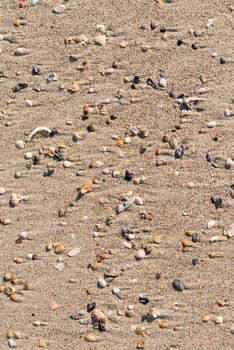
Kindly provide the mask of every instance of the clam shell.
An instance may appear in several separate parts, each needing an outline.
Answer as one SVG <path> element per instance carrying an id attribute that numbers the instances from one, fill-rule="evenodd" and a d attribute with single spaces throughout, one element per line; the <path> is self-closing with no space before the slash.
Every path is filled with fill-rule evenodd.
<path id="1" fill-rule="evenodd" d="M 90 333 L 88 333 L 84 336 L 84 340 L 88 342 L 97 342 L 97 338 L 94 334 Z"/>

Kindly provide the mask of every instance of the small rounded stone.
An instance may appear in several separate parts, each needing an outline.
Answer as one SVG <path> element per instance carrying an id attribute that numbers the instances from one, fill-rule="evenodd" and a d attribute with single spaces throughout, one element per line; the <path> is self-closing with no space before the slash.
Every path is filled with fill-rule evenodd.
<path id="1" fill-rule="evenodd" d="M 144 249 L 141 249 L 137 250 L 135 254 L 135 258 L 138 260 L 144 259 L 146 255 L 145 252 L 145 250 Z"/>
<path id="2" fill-rule="evenodd" d="M 27 160 L 32 159 L 33 156 L 32 152 L 27 152 L 26 154 L 25 152 L 24 158 Z"/>
<path id="3" fill-rule="evenodd" d="M 99 288 L 105 288 L 107 285 L 106 281 L 103 279 L 99 279 L 97 282 L 98 289 Z"/>
<path id="4" fill-rule="evenodd" d="M 15 144 L 16 148 L 21 149 L 25 148 L 25 142 L 22 140 L 18 140 Z"/>

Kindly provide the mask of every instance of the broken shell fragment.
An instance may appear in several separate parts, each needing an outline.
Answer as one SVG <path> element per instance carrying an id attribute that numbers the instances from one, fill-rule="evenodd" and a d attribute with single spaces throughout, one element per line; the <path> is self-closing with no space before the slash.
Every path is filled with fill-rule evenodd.
<path id="1" fill-rule="evenodd" d="M 92 333 L 88 333 L 84 336 L 84 340 L 88 342 L 96 342 L 97 341 L 97 337 L 93 334 Z"/>
<path id="2" fill-rule="evenodd" d="M 90 184 L 87 183 L 83 185 L 80 190 L 80 194 L 84 195 L 85 194 L 91 192 L 91 188 Z"/>
<path id="3" fill-rule="evenodd" d="M 42 126 L 43 127 L 38 127 L 32 130 L 32 131 L 28 136 L 26 139 L 27 142 L 31 141 L 32 137 L 33 139 L 36 134 L 47 134 L 47 135 L 51 134 L 52 130 L 46 127 Z"/>
<path id="4" fill-rule="evenodd" d="M 100 310 L 98 309 L 94 309 L 91 313 L 91 321 L 92 323 L 96 323 L 101 321 L 105 323 L 106 321 L 107 323 L 108 319 L 104 313 Z"/>
<path id="5" fill-rule="evenodd" d="M 210 320 L 210 316 L 208 315 L 204 315 L 202 318 L 202 322 L 208 322 Z"/>

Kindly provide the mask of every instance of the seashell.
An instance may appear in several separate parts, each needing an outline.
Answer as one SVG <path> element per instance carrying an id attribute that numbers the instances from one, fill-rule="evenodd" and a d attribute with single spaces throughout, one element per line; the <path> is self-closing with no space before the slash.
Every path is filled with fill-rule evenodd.
<path id="1" fill-rule="evenodd" d="M 135 203 L 135 204 L 140 206 L 144 204 L 143 200 L 140 198 L 142 197 L 136 196 L 134 201 Z"/>
<path id="2" fill-rule="evenodd" d="M 135 258 L 138 260 L 144 259 L 146 255 L 145 250 L 144 249 L 140 249 L 138 250 L 137 250 L 135 254 Z"/>
<path id="3" fill-rule="evenodd" d="M 161 237 L 159 236 L 154 236 L 153 241 L 155 244 L 161 244 Z"/>
<path id="4" fill-rule="evenodd" d="M 151 21 L 150 26 L 151 30 L 155 30 L 158 26 L 158 22 L 156 21 Z"/>
<path id="5" fill-rule="evenodd" d="M 85 334 L 84 339 L 85 341 L 90 342 L 97 342 L 97 338 L 94 334 L 90 333 L 86 333 L 88 334 Z"/>
<path id="6" fill-rule="evenodd" d="M 106 44 L 106 35 L 100 34 L 96 36 L 95 35 L 94 41 L 96 45 L 105 46 Z"/>
<path id="7" fill-rule="evenodd" d="M 26 100 L 25 102 L 25 106 L 28 107 L 32 107 L 33 106 L 33 102 L 30 100 Z"/>
<path id="8" fill-rule="evenodd" d="M 105 25 L 101 24 L 100 24 L 96 26 L 96 31 L 101 33 L 102 34 L 106 34 L 107 32 Z"/>
<path id="9" fill-rule="evenodd" d="M 15 348 L 17 346 L 16 342 L 12 339 L 8 339 L 7 344 L 8 342 L 8 347 L 11 348 Z"/>
<path id="10" fill-rule="evenodd" d="M 72 84 L 67 87 L 67 91 L 71 93 L 76 93 L 80 91 L 80 87 L 78 83 L 74 82 Z"/>
<path id="11" fill-rule="evenodd" d="M 139 341 L 138 341 L 136 345 L 136 350 L 140 349 L 144 349 L 145 345 L 145 341 L 141 341 L 143 340 Z M 143 336 L 145 335 L 143 334 L 142 334 Z"/>
<path id="12" fill-rule="evenodd" d="M 63 167 L 65 168 L 69 168 L 73 167 L 74 164 L 70 161 L 67 160 L 63 162 Z"/>
<path id="13" fill-rule="evenodd" d="M 27 160 L 32 159 L 33 155 L 32 152 L 28 152 L 24 154 L 24 158 Z"/>
<path id="14" fill-rule="evenodd" d="M 105 323 L 106 321 L 107 323 L 108 319 L 104 313 L 100 310 L 98 309 L 94 309 L 91 313 L 91 321 L 92 323 L 96 323 L 101 321 Z"/>
<path id="15" fill-rule="evenodd" d="M 6 193 L 6 189 L 4 187 L 0 187 L 0 195 L 2 195 Z"/>
<path id="16" fill-rule="evenodd" d="M 126 41 L 124 40 L 119 43 L 120 48 L 124 48 L 128 47 L 129 43 Z"/>
<path id="17" fill-rule="evenodd" d="M 234 225 L 231 225 L 231 226 L 227 228 L 225 234 L 228 238 L 232 238 L 234 235 Z"/>
<path id="18" fill-rule="evenodd" d="M 58 79 L 58 75 L 54 72 L 50 73 L 50 74 L 47 79 L 47 81 L 48 83 L 52 81 L 57 81 Z"/>
<path id="19" fill-rule="evenodd" d="M 161 78 L 159 81 L 159 87 L 164 88 L 167 86 L 167 82 L 165 78 Z"/>
<path id="20" fill-rule="evenodd" d="M 46 346 L 46 341 L 42 338 L 40 338 L 38 342 L 38 346 L 41 348 L 47 347 Z"/>
<path id="21" fill-rule="evenodd" d="M 65 249 L 63 245 L 58 244 L 58 246 L 57 244 L 54 248 L 54 252 L 57 254 L 60 254 L 64 252 Z"/>
<path id="22" fill-rule="evenodd" d="M 165 6 L 164 2 L 162 1 L 164 0 L 155 0 L 156 4 L 157 7 L 161 10 L 163 10 Z"/>
<path id="23" fill-rule="evenodd" d="M 209 220 L 211 221 L 208 221 L 207 225 L 207 229 L 211 229 L 211 228 L 216 226 L 217 224 L 218 223 L 214 220 Z"/>
<path id="24" fill-rule="evenodd" d="M 227 239 L 227 237 L 225 236 L 214 236 L 210 238 L 209 241 L 210 243 L 221 242 L 228 240 Z"/>
<path id="25" fill-rule="evenodd" d="M 27 232 L 23 232 L 19 233 L 18 237 L 23 240 L 24 240 L 28 239 L 28 235 Z"/>
<path id="26" fill-rule="evenodd" d="M 97 282 L 98 289 L 99 288 L 105 288 L 107 285 L 106 281 L 103 279 L 99 279 Z"/>
<path id="27" fill-rule="evenodd" d="M 160 322 L 159 324 L 159 328 L 163 329 L 166 328 L 167 328 L 167 324 L 164 322 Z"/>
<path id="28" fill-rule="evenodd" d="M 112 294 L 117 295 L 120 293 L 120 289 L 116 287 L 113 287 L 112 290 Z"/>
<path id="29" fill-rule="evenodd" d="M 118 139 L 116 142 L 116 145 L 121 148 L 124 148 L 124 141 L 122 139 Z"/>
<path id="30" fill-rule="evenodd" d="M 6 336 L 8 339 L 13 338 L 14 334 L 14 333 L 13 329 L 8 329 L 6 332 Z"/>
<path id="31" fill-rule="evenodd" d="M 80 43 L 82 41 L 81 36 L 78 36 L 74 37 L 75 44 L 76 43 Z"/>
<path id="32" fill-rule="evenodd" d="M 48 326 L 48 323 L 43 321 L 41 321 L 37 320 L 33 322 L 33 325 L 37 327 L 42 326 Z"/>
<path id="33" fill-rule="evenodd" d="M 83 139 L 84 137 L 84 136 L 81 131 L 78 131 L 74 133 L 72 137 L 72 139 L 75 143 L 76 142 Z"/>
<path id="34" fill-rule="evenodd" d="M 46 127 L 42 126 L 43 127 L 38 127 L 32 130 L 32 131 L 28 136 L 26 140 L 27 142 L 31 141 L 32 137 L 33 139 L 35 135 L 39 133 L 40 134 L 47 134 L 47 135 L 51 134 L 52 130 Z"/>
<path id="35" fill-rule="evenodd" d="M 214 318 L 214 322 L 217 324 L 222 324 L 223 322 L 223 317 L 221 316 L 217 316 Z"/>
<path id="36" fill-rule="evenodd" d="M 227 169 L 234 168 L 234 160 L 231 159 L 233 158 L 227 158 L 225 162 L 225 168 Z"/>
<path id="37" fill-rule="evenodd" d="M 114 70 L 113 68 L 109 68 L 105 70 L 105 75 L 109 75 L 113 74 Z"/>
<path id="38" fill-rule="evenodd" d="M 210 316 L 208 315 L 204 315 L 202 318 L 202 322 L 208 322 L 210 320 Z"/>
<path id="39" fill-rule="evenodd" d="M 80 247 L 76 247 L 72 249 L 66 254 L 70 257 L 72 257 L 80 253 Z"/>
<path id="40" fill-rule="evenodd" d="M 15 52 L 15 56 L 23 56 L 29 54 L 29 51 L 26 49 L 22 47 L 20 47 L 16 49 Z"/>
<path id="41" fill-rule="evenodd" d="M 217 122 L 215 121 L 211 121 L 207 123 L 207 128 L 214 128 L 217 124 Z"/>
<path id="42" fill-rule="evenodd" d="M 57 263 L 54 267 L 57 271 L 62 272 L 64 270 L 65 264 L 61 262 Z"/>
<path id="43" fill-rule="evenodd" d="M 25 144 L 23 140 L 18 140 L 18 142 L 17 140 L 15 144 L 16 148 L 21 149 L 23 149 L 25 146 Z"/>
<path id="44" fill-rule="evenodd" d="M 84 195 L 85 194 L 91 192 L 91 188 L 90 184 L 87 183 L 83 185 L 80 190 L 80 194 Z"/>
<path id="45" fill-rule="evenodd" d="M 62 14 L 63 13 L 65 9 L 65 5 L 59 5 L 53 8 L 53 13 L 58 14 Z"/>
<path id="46" fill-rule="evenodd" d="M 18 4 L 19 8 L 25 8 L 27 5 L 28 4 L 24 1 L 20 1 Z"/>

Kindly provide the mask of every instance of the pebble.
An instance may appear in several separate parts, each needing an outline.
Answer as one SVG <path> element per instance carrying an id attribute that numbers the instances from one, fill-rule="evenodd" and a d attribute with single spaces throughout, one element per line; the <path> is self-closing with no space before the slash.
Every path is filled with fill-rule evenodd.
<path id="1" fill-rule="evenodd" d="M 24 56 L 29 54 L 29 52 L 26 48 L 20 47 L 16 49 L 15 52 L 15 56 Z"/>
<path id="2" fill-rule="evenodd" d="M 174 279 L 172 283 L 173 288 L 177 291 L 184 291 L 186 288 L 182 281 L 181 281 L 178 279 Z"/>
<path id="3" fill-rule="evenodd" d="M 135 204 L 140 206 L 144 204 L 143 199 L 142 201 L 141 197 L 137 196 L 135 198 Z"/>
<path id="4" fill-rule="evenodd" d="M 214 220 L 210 220 L 209 222 L 208 220 L 207 227 L 209 229 L 210 229 L 216 226 L 217 224 L 218 223 Z"/>
<path id="5" fill-rule="evenodd" d="M 59 5 L 53 8 L 53 12 L 56 14 L 62 14 L 65 10 L 65 5 Z"/>
<path id="6" fill-rule="evenodd" d="M 12 339 L 8 339 L 8 345 L 10 348 L 14 348 L 18 346 L 17 345 L 16 342 Z"/>
<path id="7" fill-rule="evenodd" d="M 146 256 L 145 250 L 144 249 L 140 249 L 138 250 L 137 250 L 135 254 L 135 258 L 138 260 L 144 259 Z"/>
<path id="8" fill-rule="evenodd" d="M 222 324 L 223 322 L 223 317 L 221 316 L 217 316 L 214 318 L 214 322 L 217 324 Z"/>
<path id="9" fill-rule="evenodd" d="M 33 106 L 33 102 L 30 100 L 26 100 L 25 102 L 25 106 L 28 107 L 32 107 Z"/>
<path id="10" fill-rule="evenodd" d="M 107 285 L 106 281 L 103 279 L 99 279 L 97 282 L 98 289 L 99 288 L 105 288 Z"/>
<path id="11" fill-rule="evenodd" d="M 33 155 L 33 153 L 32 152 L 28 152 L 24 154 L 24 158 L 27 160 L 32 159 Z"/>
<path id="12" fill-rule="evenodd" d="M 63 164 L 64 168 L 69 168 L 73 167 L 74 164 L 70 161 L 64 161 Z"/>
<path id="13" fill-rule="evenodd" d="M 167 82 L 165 78 L 161 78 L 159 81 L 159 86 L 162 88 L 166 88 L 167 84 Z"/>
<path id="14" fill-rule="evenodd" d="M 25 142 L 22 140 L 18 140 L 18 142 L 17 140 L 15 144 L 16 148 L 21 149 L 25 148 Z"/>
<path id="15" fill-rule="evenodd" d="M 105 46 L 106 44 L 106 35 L 100 35 L 102 34 L 95 36 L 94 40 L 96 45 Z"/>
<path id="16" fill-rule="evenodd" d="M 0 187 L 0 195 L 2 195 L 6 193 L 6 189 L 4 187 Z"/>
<path id="17" fill-rule="evenodd" d="M 217 122 L 215 121 L 211 121 L 207 123 L 207 127 L 210 128 L 214 128 L 217 124 Z"/>

